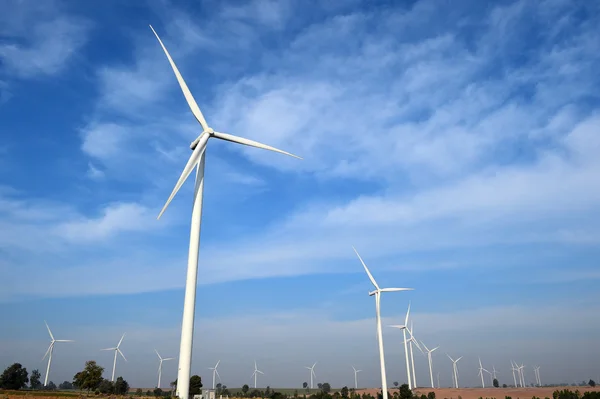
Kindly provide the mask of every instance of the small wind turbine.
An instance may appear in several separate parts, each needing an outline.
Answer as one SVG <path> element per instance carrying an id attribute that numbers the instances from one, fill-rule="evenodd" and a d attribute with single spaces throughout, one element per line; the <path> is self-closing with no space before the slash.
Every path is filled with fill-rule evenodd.
<path id="1" fill-rule="evenodd" d="M 453 369 L 454 383 L 455 388 L 459 388 L 458 381 L 458 372 L 457 363 L 462 357 L 462 356 L 458 358 L 455 360 L 447 354 L 448 358 L 452 361 L 453 365 Z"/>
<path id="2" fill-rule="evenodd" d="M 406 330 L 408 325 L 408 321 L 410 310 L 410 303 L 409 301 L 408 309 L 405 318 L 404 325 L 391 325 L 390 327 L 401 329 L 403 333 L 404 345 L 405 359 L 406 363 L 407 379 L 409 387 L 412 391 L 412 383 L 410 371 L 409 358 L 407 343 Z"/>
<path id="3" fill-rule="evenodd" d="M 411 329 L 407 329 L 409 333 L 410 337 L 408 340 L 409 341 L 410 353 L 412 370 L 413 384 L 414 388 L 417 388 L 416 376 L 414 364 L 413 349 L 412 344 L 416 345 L 420 352 L 424 354 L 423 350 L 420 347 L 417 341 L 414 337 L 412 330 L 413 326 L 411 320 Z"/>
<path id="4" fill-rule="evenodd" d="M 515 387 L 518 387 L 516 379 L 515 372 L 515 371 L 519 370 L 516 367 L 515 363 L 511 360 L 511 368 L 513 376 L 514 384 Z"/>
<path id="5" fill-rule="evenodd" d="M 521 384 L 521 387 L 525 387 L 524 369 L 525 366 L 522 363 L 522 365 L 517 367 L 519 372 Z"/>
<path id="6" fill-rule="evenodd" d="M 363 370 L 358 370 L 353 367 L 355 366 L 352 366 L 352 367 L 354 371 L 355 388 L 356 390 L 357 388 L 357 376 L 358 372 L 362 371 Z M 312 372 L 311 374 L 311 379 L 312 377 Z"/>
<path id="7" fill-rule="evenodd" d="M 485 388 L 484 378 L 483 373 L 484 371 L 489 373 L 490 372 L 482 367 L 481 359 L 479 357 L 479 372 L 478 374 L 480 375 L 482 384 L 482 388 Z"/>
<path id="8" fill-rule="evenodd" d="M 200 135 L 191 143 L 190 147 L 193 151 L 184 168 L 172 192 L 158 216 L 159 219 L 195 167 L 196 169 L 196 177 L 190 236 L 190 240 L 182 325 L 177 383 L 177 396 L 182 399 L 188 399 L 193 337 L 198 264 L 204 183 L 205 151 L 209 138 L 215 138 L 236 143 L 277 152 L 297 158 L 301 158 L 289 153 L 261 143 L 229 134 L 214 131 L 207 123 L 201 111 L 177 67 L 156 31 L 150 26 L 161 46 L 169 62 L 192 113 L 203 129 Z"/>
<path id="9" fill-rule="evenodd" d="M 49 377 L 50 368 L 54 346 L 56 342 L 75 342 L 72 340 L 56 340 L 53 335 L 46 321 L 44 321 L 46 325 L 48 331 L 51 338 L 51 342 L 45 354 L 42 359 L 42 362 L 48 355 L 48 361 L 46 373 L 44 382 L 44 386 L 47 386 Z"/>
<path id="10" fill-rule="evenodd" d="M 534 371 L 536 379 L 536 384 L 539 386 L 541 386 L 541 380 L 539 372 L 540 366 L 536 366 L 538 367 L 534 367 Z"/>
<path id="11" fill-rule="evenodd" d="M 493 376 L 492 372 L 489 371 L 485 369 L 482 370 L 487 373 L 489 375 L 490 379 L 490 383 L 493 387 Z"/>
<path id="12" fill-rule="evenodd" d="M 495 366 L 493 366 L 493 378 L 496 379 L 497 379 L 497 371 L 495 370 Z"/>
<path id="13" fill-rule="evenodd" d="M 258 370 L 257 365 L 255 360 L 255 366 L 254 371 L 252 375 L 254 378 L 254 388 L 257 388 L 257 377 L 258 373 L 265 375 L 264 374 L 262 371 Z"/>
<path id="14" fill-rule="evenodd" d="M 216 388 L 216 376 L 218 376 L 220 381 L 221 381 L 221 378 L 219 374 L 217 369 L 220 362 L 220 360 L 219 359 L 214 367 L 209 367 L 210 370 L 213 370 L 213 385 L 212 383 L 213 388 L 211 389 L 215 390 Z"/>
<path id="15" fill-rule="evenodd" d="M 385 362 L 383 342 L 381 323 L 380 307 L 381 295 L 382 292 L 392 292 L 412 290 L 411 288 L 380 288 L 362 259 L 355 248 L 353 248 L 364 268 L 370 280 L 374 286 L 376 290 L 369 292 L 369 296 L 375 296 L 376 308 L 376 323 L 380 360 L 380 364 L 382 383 L 382 399 L 388 399 L 387 382 L 385 368 Z"/>
<path id="16" fill-rule="evenodd" d="M 314 371 L 315 365 L 316 367 L 317 362 L 315 362 L 311 367 L 305 366 L 305 368 L 310 370 L 310 389 L 313 389 L 313 376 L 316 377 L 316 375 Z"/>
<path id="17" fill-rule="evenodd" d="M 158 379 L 157 388 L 160 388 L 161 379 L 162 371 L 162 367 L 163 361 L 173 360 L 174 359 L 173 357 L 169 358 L 162 358 L 156 349 L 155 350 L 155 351 L 160 361 L 159 362 L 158 375 Z"/>
<path id="18" fill-rule="evenodd" d="M 125 334 L 125 332 L 119 341 L 117 346 L 112 348 L 110 348 L 100 349 L 106 351 L 110 350 L 114 350 L 114 358 L 112 374 L 111 381 L 113 381 L 114 383 L 115 375 L 117 357 L 117 353 L 121 355 L 126 362 L 127 360 L 123 354 L 120 349 L 120 345 L 124 338 Z"/>
<path id="19" fill-rule="evenodd" d="M 421 343 L 425 349 L 425 350 L 427 353 L 428 360 L 429 366 L 430 375 L 431 385 L 432 388 L 435 388 L 433 380 L 432 365 L 432 358 L 431 353 L 437 349 L 439 348 L 439 346 L 432 349 L 431 350 L 427 348 L 427 347 L 422 340 Z"/>

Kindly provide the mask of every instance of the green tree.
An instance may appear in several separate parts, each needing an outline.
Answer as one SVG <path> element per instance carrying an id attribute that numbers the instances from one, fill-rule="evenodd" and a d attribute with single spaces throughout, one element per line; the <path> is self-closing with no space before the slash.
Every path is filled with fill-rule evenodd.
<path id="1" fill-rule="evenodd" d="M 435 392 L 431 391 L 427 394 L 427 399 L 436 399 L 436 397 Z"/>
<path id="2" fill-rule="evenodd" d="M 30 386 L 31 389 L 36 390 L 40 389 L 42 387 L 42 383 L 40 382 L 41 376 L 41 374 L 38 369 L 33 369 L 35 370 L 32 370 L 29 382 Z"/>
<path id="3" fill-rule="evenodd" d="M 340 393 L 342 398 L 344 398 L 344 399 L 349 397 L 349 390 L 347 386 L 345 386 L 341 388 Z"/>
<path id="4" fill-rule="evenodd" d="M 153 392 L 154 394 L 154 396 L 159 397 L 163 395 L 163 393 L 162 389 L 161 389 L 157 387 L 158 388 L 155 388 Z"/>
<path id="5" fill-rule="evenodd" d="M 57 388 L 56 384 L 52 381 L 49 381 L 48 385 L 44 387 L 47 390 L 53 391 L 57 389 Z"/>
<path id="6" fill-rule="evenodd" d="M 398 388 L 397 387 L 399 386 L 399 382 L 398 381 L 394 381 L 393 383 L 394 387 Z"/>
<path id="7" fill-rule="evenodd" d="M 496 389 L 497 388 L 499 387 L 499 383 L 497 379 L 495 377 L 493 380 L 493 385 Z"/>
<path id="8" fill-rule="evenodd" d="M 322 390 L 322 386 L 323 384 L 322 383 L 318 383 L 317 386 L 319 390 Z"/>
<path id="9" fill-rule="evenodd" d="M 104 368 L 96 364 L 96 361 L 90 360 L 85 363 L 84 370 L 75 374 L 73 380 L 73 384 L 80 389 L 89 391 L 98 389 L 99 386 L 103 379 L 102 375 Z"/>
<path id="10" fill-rule="evenodd" d="M 309 391 L 308 387 L 308 383 L 307 382 L 303 382 L 303 384 L 302 384 L 304 389 L 308 392 Z"/>
<path id="11" fill-rule="evenodd" d="M 136 395 L 139 396 L 143 396 L 143 390 L 140 388 L 139 387 L 136 391 Z"/>
<path id="12" fill-rule="evenodd" d="M 265 396 L 270 397 L 272 393 L 271 390 L 270 386 L 267 386 L 265 392 Z"/>
<path id="13" fill-rule="evenodd" d="M 65 381 L 63 383 L 59 384 L 59 389 L 64 390 L 72 390 L 73 388 L 73 384 L 71 382 Z"/>
<path id="14" fill-rule="evenodd" d="M 408 384 L 402 384 L 399 389 L 399 395 L 400 399 L 412 399 L 413 397 L 412 391 L 409 388 Z"/>
<path id="15" fill-rule="evenodd" d="M 331 385 L 327 382 L 326 382 L 322 384 L 321 389 L 324 391 L 322 392 L 329 393 L 331 390 Z"/>
<path id="16" fill-rule="evenodd" d="M 246 384 L 244 384 L 242 388 L 242 391 L 244 395 L 248 395 L 247 394 L 249 390 L 249 386 Z"/>
<path id="17" fill-rule="evenodd" d="M 119 376 L 115 382 L 114 386 L 114 390 L 115 394 L 120 395 L 125 395 L 129 390 L 129 385 L 127 381 L 122 378 L 124 377 Z"/>
<path id="18" fill-rule="evenodd" d="M 115 391 L 115 386 L 113 382 L 105 379 L 102 379 L 98 387 L 97 387 L 101 394 L 113 394 Z"/>
<path id="19" fill-rule="evenodd" d="M 193 375 L 190 379 L 189 390 L 189 396 L 192 397 L 194 396 L 192 395 L 196 395 L 201 393 L 201 389 L 203 385 L 202 382 L 201 377 L 197 375 Z"/>
<path id="20" fill-rule="evenodd" d="M 0 388 L 4 389 L 13 390 L 18 390 L 25 387 L 29 380 L 28 375 L 27 369 L 22 367 L 21 363 L 15 363 L 10 366 L 6 368 L 0 377 Z"/>
<path id="21" fill-rule="evenodd" d="M 594 387 L 596 386 L 596 384 L 594 380 L 590 379 L 588 383 L 589 386 Z"/>

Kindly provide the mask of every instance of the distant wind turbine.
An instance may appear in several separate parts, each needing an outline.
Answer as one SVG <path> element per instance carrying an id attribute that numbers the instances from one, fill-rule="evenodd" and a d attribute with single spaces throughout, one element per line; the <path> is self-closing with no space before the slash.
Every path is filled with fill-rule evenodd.
<path id="1" fill-rule="evenodd" d="M 255 366 L 254 371 L 252 375 L 254 378 L 254 388 L 257 388 L 257 376 L 259 373 L 264 375 L 264 373 L 262 371 L 258 370 L 256 360 L 255 362 Z"/>
<path id="2" fill-rule="evenodd" d="M 406 363 L 407 379 L 409 387 L 412 391 L 412 381 L 410 372 L 409 357 L 407 342 L 406 332 L 408 324 L 408 320 L 410 312 L 410 301 L 408 307 L 408 308 L 403 325 L 395 325 L 389 326 L 396 328 L 401 329 L 403 333 L 405 358 Z"/>
<path id="3" fill-rule="evenodd" d="M 305 366 L 305 368 L 310 370 L 310 389 L 313 389 L 313 376 L 316 377 L 316 375 L 314 371 L 315 365 L 316 367 L 317 362 L 315 362 L 311 367 Z"/>
<path id="4" fill-rule="evenodd" d="M 150 26 L 168 60 L 190 109 L 195 118 L 201 126 L 202 132 L 190 145 L 192 152 L 176 184 L 164 206 L 160 212 L 158 218 L 163 214 L 181 187 L 195 168 L 196 176 L 188 256 L 188 261 L 181 336 L 177 384 L 177 396 L 182 399 L 188 399 L 192 351 L 198 264 L 204 183 L 205 153 L 208 140 L 213 138 L 272 151 L 280 153 L 301 159 L 300 157 L 261 143 L 229 134 L 215 131 L 208 125 L 198 105 L 174 62 L 162 41 L 152 26 Z"/>
<path id="5" fill-rule="evenodd" d="M 541 380 L 539 372 L 540 366 L 536 366 L 538 367 L 534 367 L 534 371 L 536 379 L 536 384 L 539 386 L 541 386 Z"/>
<path id="6" fill-rule="evenodd" d="M 174 359 L 173 357 L 169 358 L 162 358 L 156 349 L 155 350 L 155 351 L 159 359 L 158 378 L 157 388 L 160 388 L 162 371 L 162 367 L 163 361 L 173 360 Z"/>
<path id="7" fill-rule="evenodd" d="M 482 384 L 482 388 L 485 388 L 484 378 L 483 373 L 484 371 L 489 373 L 487 370 L 482 367 L 481 359 L 479 357 L 479 372 L 478 374 L 480 375 Z"/>
<path id="8" fill-rule="evenodd" d="M 496 379 L 497 379 L 497 373 L 499 373 L 495 370 L 495 366 L 493 366 L 493 378 Z"/>
<path id="9" fill-rule="evenodd" d="M 49 375 L 52 358 L 53 350 L 56 342 L 75 342 L 72 340 L 56 340 L 53 335 L 46 321 L 44 321 L 46 325 L 48 331 L 51 338 L 51 342 L 45 354 L 42 359 L 42 362 L 48 355 L 48 361 L 46 373 L 44 382 L 44 386 L 47 386 L 48 384 Z"/>
<path id="10" fill-rule="evenodd" d="M 462 356 L 458 358 L 455 360 L 447 354 L 448 358 L 452 361 L 453 365 L 454 386 L 455 388 L 459 388 L 458 379 L 458 372 L 457 363 L 462 357 Z"/>
<path id="11" fill-rule="evenodd" d="M 380 288 L 362 259 L 355 248 L 353 248 L 364 268 L 370 280 L 376 289 L 368 294 L 371 296 L 375 296 L 376 308 L 376 323 L 380 360 L 380 365 L 382 384 L 382 399 L 388 399 L 387 381 L 386 377 L 385 364 L 384 350 L 382 333 L 380 308 L 381 294 L 383 292 L 392 292 L 412 290 L 412 288 Z"/>
<path id="12" fill-rule="evenodd" d="M 428 361 L 429 365 L 430 377 L 431 387 L 434 388 L 435 388 L 433 380 L 432 365 L 432 358 L 431 353 L 437 349 L 439 348 L 439 346 L 432 349 L 431 350 L 427 348 L 427 347 L 423 341 L 421 341 L 421 343 L 425 349 L 425 350 L 427 353 Z"/>
<path id="13" fill-rule="evenodd" d="M 410 337 L 408 340 L 410 349 L 411 365 L 412 370 L 413 386 L 415 388 L 417 388 L 416 376 L 414 362 L 413 352 L 413 348 L 412 346 L 413 344 L 424 354 L 423 350 L 422 350 L 414 336 L 412 331 L 413 327 L 413 324 L 411 320 L 411 329 L 407 329 L 409 333 Z"/>
<path id="14" fill-rule="evenodd" d="M 117 346 L 112 348 L 108 348 L 102 349 L 100 350 L 109 351 L 114 351 L 114 358 L 112 374 L 111 381 L 113 381 L 114 383 L 115 375 L 117 357 L 117 353 L 121 355 L 126 362 L 127 360 L 123 354 L 120 349 L 120 346 L 124 338 L 125 334 L 125 332 L 119 341 Z"/>
<path id="15" fill-rule="evenodd" d="M 355 366 L 352 366 L 352 367 L 354 371 L 355 388 L 356 390 L 357 388 L 357 376 L 358 372 L 362 371 L 363 370 L 358 370 L 353 367 Z M 312 372 L 311 374 L 311 379 L 312 377 Z"/>
<path id="16" fill-rule="evenodd" d="M 525 366 L 522 364 L 520 364 L 522 365 L 517 367 L 519 372 L 521 384 L 521 387 L 525 387 L 524 369 Z"/>
<path id="17" fill-rule="evenodd" d="M 220 377 L 219 378 L 220 381 L 221 379 L 217 369 L 220 362 L 220 360 L 218 360 L 215 366 L 208 369 L 213 370 L 213 385 L 212 383 L 213 388 L 211 389 L 215 390 L 216 388 L 216 376 Z"/>
<path id="18" fill-rule="evenodd" d="M 518 370 L 515 363 L 511 360 L 511 368 L 513 376 L 514 384 L 515 387 L 518 387 L 516 379 L 515 372 L 516 371 Z"/>

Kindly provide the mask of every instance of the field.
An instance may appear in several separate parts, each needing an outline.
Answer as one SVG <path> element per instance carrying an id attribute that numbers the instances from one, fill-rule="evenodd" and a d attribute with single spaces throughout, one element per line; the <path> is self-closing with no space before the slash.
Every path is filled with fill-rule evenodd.
<path id="1" fill-rule="evenodd" d="M 436 393 L 436 399 L 457 399 L 459 395 L 464 399 L 492 398 L 503 399 L 508 396 L 514 399 L 520 398 L 523 399 L 530 399 L 534 396 L 544 399 L 545 397 L 552 398 L 552 393 L 556 390 L 568 389 L 572 391 L 578 390 L 582 394 L 588 391 L 600 391 L 600 387 L 578 387 L 567 386 L 563 387 L 542 387 L 520 388 L 462 388 L 458 389 L 452 388 L 444 388 L 436 389 L 428 388 L 416 389 L 414 392 L 419 395 L 428 393 L 432 391 Z M 375 396 L 378 390 L 376 389 L 358 389 L 357 393 L 367 392 Z M 389 392 L 394 392 L 390 388 Z"/>

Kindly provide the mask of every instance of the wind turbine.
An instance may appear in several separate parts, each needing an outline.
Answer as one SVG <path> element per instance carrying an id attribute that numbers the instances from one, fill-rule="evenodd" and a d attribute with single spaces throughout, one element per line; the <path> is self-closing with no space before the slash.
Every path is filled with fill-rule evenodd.
<path id="1" fill-rule="evenodd" d="M 44 321 L 46 325 L 48 331 L 51 338 L 51 342 L 45 354 L 42 359 L 42 362 L 48 355 L 48 361 L 46 373 L 44 382 L 44 386 L 48 385 L 49 374 L 52 357 L 54 346 L 56 342 L 75 342 L 72 340 L 56 340 L 53 335 L 46 321 Z"/>
<path id="2" fill-rule="evenodd" d="M 404 345 L 405 356 L 407 376 L 407 379 L 409 387 L 412 391 L 412 382 L 410 373 L 409 356 L 408 352 L 406 332 L 410 310 L 410 301 L 408 307 L 404 323 L 404 325 L 393 325 L 390 327 L 398 328 L 402 330 L 403 331 Z"/>
<path id="3" fill-rule="evenodd" d="M 511 361 L 511 368 L 513 376 L 514 384 L 515 387 L 518 387 L 516 380 L 515 371 L 517 371 L 518 370 L 512 360 Z"/>
<path id="4" fill-rule="evenodd" d="M 458 383 L 458 372 L 457 363 L 462 357 L 462 356 L 458 358 L 455 360 L 447 354 L 448 358 L 452 361 L 453 365 L 453 369 L 454 379 L 455 388 L 459 388 Z"/>
<path id="5" fill-rule="evenodd" d="M 539 372 L 540 366 L 536 366 L 538 367 L 534 367 L 534 371 L 536 379 L 536 384 L 539 386 L 541 386 L 541 380 Z"/>
<path id="6" fill-rule="evenodd" d="M 525 387 L 524 369 L 525 366 L 522 363 L 522 365 L 517 367 L 519 372 L 521 384 L 521 387 Z"/>
<path id="7" fill-rule="evenodd" d="M 481 359 L 479 357 L 479 373 L 477 373 L 481 376 L 482 388 L 485 388 L 484 379 L 483 373 L 484 371 L 489 373 L 489 371 L 482 367 Z"/>
<path id="8" fill-rule="evenodd" d="M 352 367 L 354 371 L 355 388 L 356 390 L 357 388 L 357 376 L 358 372 L 362 371 L 363 370 L 358 370 L 353 367 L 355 366 L 352 366 Z M 311 379 L 312 377 L 312 372 L 311 374 Z"/>
<path id="9" fill-rule="evenodd" d="M 116 365 L 117 358 L 117 354 L 121 355 L 126 362 L 127 360 L 123 354 L 120 349 L 120 345 L 124 338 L 125 334 L 125 332 L 119 341 L 117 346 L 112 348 L 108 348 L 102 349 L 100 350 L 106 350 L 106 351 L 110 350 L 114 350 L 115 351 L 114 356 L 113 368 L 111 380 L 112 381 L 114 382 Z"/>
<path id="10" fill-rule="evenodd" d="M 375 296 L 376 306 L 376 321 L 377 333 L 379 349 L 382 384 L 382 399 L 388 399 L 387 380 L 386 381 L 385 363 L 383 341 L 381 323 L 380 309 L 381 293 L 384 292 L 391 292 L 413 290 L 410 288 L 380 288 L 362 259 L 355 248 L 353 248 L 364 268 L 368 276 L 375 288 L 375 291 L 369 292 L 369 296 Z"/>
<path id="11" fill-rule="evenodd" d="M 155 350 L 155 351 L 159 359 L 160 359 L 158 373 L 158 381 L 157 388 L 160 388 L 161 379 L 162 371 L 162 367 L 163 361 L 173 360 L 174 359 L 173 357 L 169 358 L 162 358 L 156 349 Z"/>
<path id="12" fill-rule="evenodd" d="M 313 389 L 313 376 L 316 377 L 316 375 L 314 371 L 314 367 L 316 366 L 317 362 L 315 362 L 311 367 L 305 366 L 305 368 L 310 370 L 310 389 Z"/>
<path id="13" fill-rule="evenodd" d="M 219 378 L 220 381 L 221 379 L 217 369 L 220 362 L 220 360 L 219 359 L 214 367 L 209 367 L 210 370 L 213 370 L 213 388 L 211 389 L 215 390 L 216 386 L 216 376 L 220 377 Z M 256 386 L 256 383 L 255 384 Z"/>
<path id="14" fill-rule="evenodd" d="M 431 353 L 437 349 L 439 348 L 439 346 L 432 349 L 431 350 L 427 348 L 427 347 L 422 340 L 421 343 L 425 349 L 427 353 L 428 360 L 429 366 L 430 375 L 431 387 L 434 388 L 435 388 L 433 380 L 432 365 L 432 358 Z"/>
<path id="15" fill-rule="evenodd" d="M 252 375 L 254 378 L 254 388 L 257 388 L 257 377 L 258 373 L 265 375 L 264 374 L 262 371 L 258 370 L 257 365 L 255 360 L 255 366 L 254 371 Z"/>
<path id="16" fill-rule="evenodd" d="M 205 151 L 209 138 L 214 138 L 277 152 L 301 159 L 295 155 L 255 141 L 224 133 L 214 131 L 207 123 L 201 111 L 169 53 L 155 30 L 150 26 L 161 46 L 171 66 L 190 109 L 195 118 L 200 124 L 203 132 L 189 145 L 193 152 L 167 201 L 158 216 L 158 220 L 195 167 L 196 169 L 196 179 L 192 214 L 186 283 L 178 372 L 177 396 L 182 399 L 188 399 L 192 349 L 198 264 L 204 181 Z"/>
<path id="17" fill-rule="evenodd" d="M 495 370 L 495 366 L 493 366 L 493 378 L 496 379 L 497 379 L 497 375 L 496 377 L 497 371 Z"/>
<path id="18" fill-rule="evenodd" d="M 423 350 L 420 347 L 412 332 L 412 326 L 413 328 L 412 321 L 411 322 L 411 329 L 407 329 L 409 333 L 410 337 L 408 340 L 410 345 L 409 344 L 410 350 L 410 354 L 412 366 L 412 371 L 413 385 L 416 389 L 417 388 L 416 375 L 414 365 L 413 349 L 412 344 L 416 345 L 419 350 L 420 351 L 424 354 Z"/>

